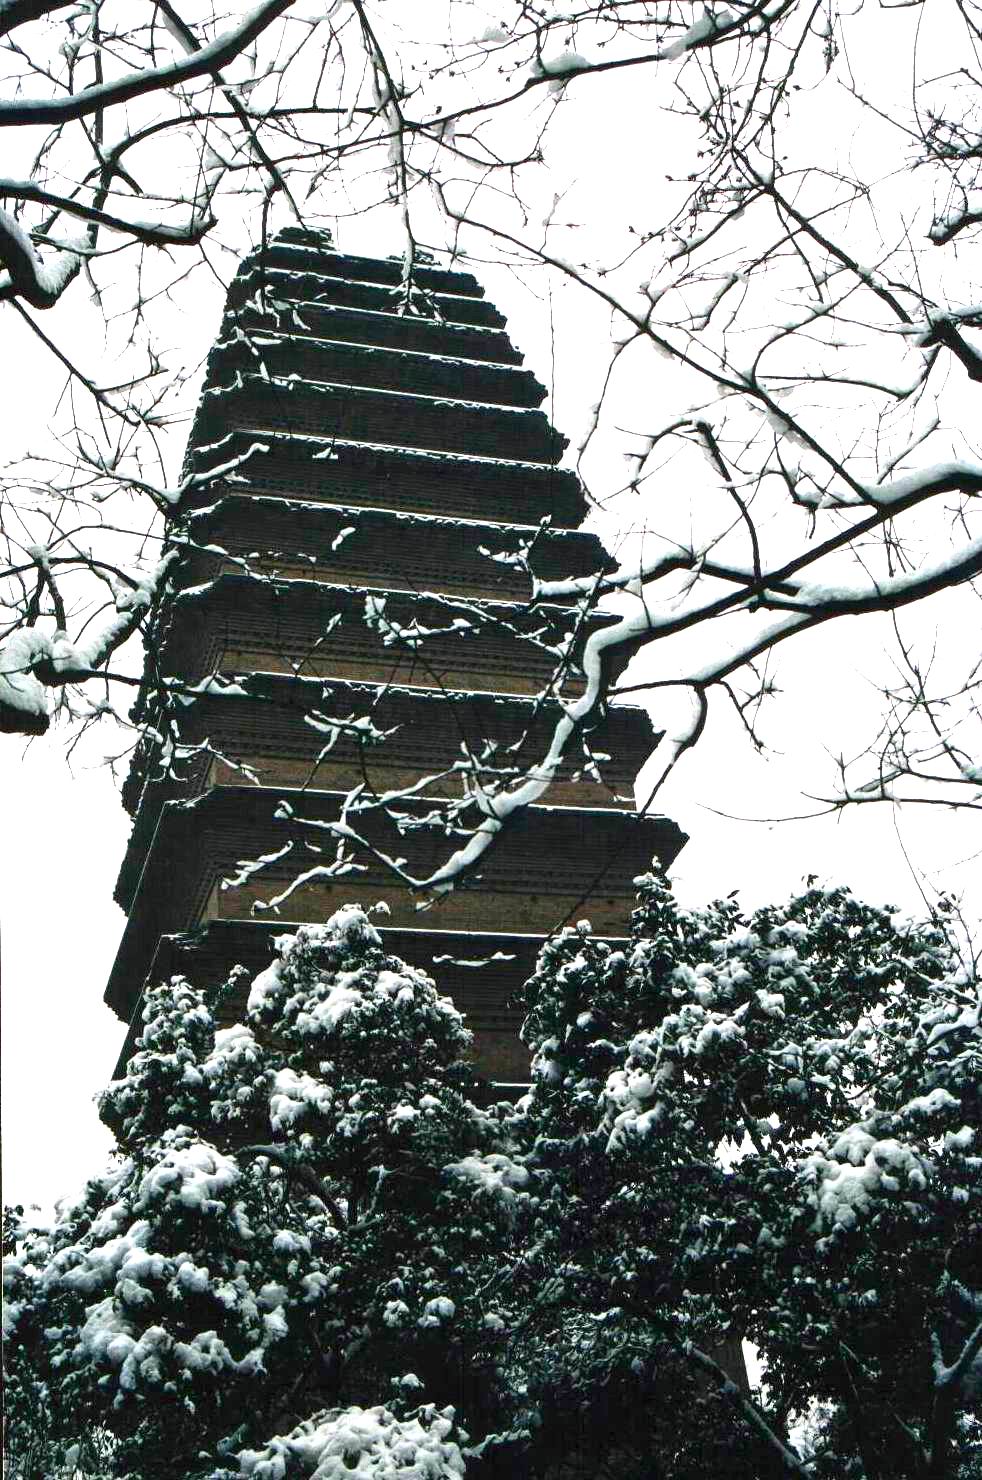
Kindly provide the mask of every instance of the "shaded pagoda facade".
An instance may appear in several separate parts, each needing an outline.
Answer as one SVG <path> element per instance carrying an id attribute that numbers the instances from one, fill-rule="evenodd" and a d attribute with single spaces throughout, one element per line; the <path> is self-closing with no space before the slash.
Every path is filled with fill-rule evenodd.
<path id="1" fill-rule="evenodd" d="M 589 633 L 613 618 L 531 601 L 531 577 L 590 576 L 613 564 L 596 537 L 577 528 L 587 511 L 577 478 L 558 466 L 566 444 L 538 408 L 545 393 L 506 334 L 505 322 L 470 273 L 418 266 L 407 290 L 401 262 L 337 254 L 326 235 L 291 228 L 244 260 L 233 283 L 187 450 L 184 493 L 171 528 L 184 553 L 151 635 L 149 664 L 191 690 L 169 715 L 184 758 L 166 775 L 158 748 L 141 745 L 123 794 L 134 823 L 115 896 L 129 916 L 105 998 L 130 1025 L 123 1061 L 139 1029 L 142 984 L 182 970 L 200 985 L 220 983 L 236 963 L 256 972 L 270 961 L 271 937 L 301 922 L 319 922 L 345 902 L 389 907 L 376 920 L 391 951 L 431 972 L 468 1018 L 480 1071 L 498 1086 L 519 1084 L 528 1076 L 514 996 L 557 923 L 586 916 L 599 934 L 620 937 L 633 904 L 633 879 L 656 859 L 667 868 L 685 840 L 673 822 L 634 813 L 633 779 L 655 741 L 643 710 L 612 707 L 574 748 L 541 801 L 512 817 L 474 874 L 426 908 L 382 858 L 400 858 L 413 878 L 427 878 L 460 843 L 433 820 L 438 799 L 462 796 L 465 772 L 506 785 L 543 757 L 561 708 L 550 687 L 558 661 L 566 662 L 566 696 L 583 684 L 578 662 Z M 378 804 L 359 814 L 358 867 L 336 875 L 336 824 L 353 787 Z M 272 912 L 263 907 L 302 875 L 307 878 Z"/>

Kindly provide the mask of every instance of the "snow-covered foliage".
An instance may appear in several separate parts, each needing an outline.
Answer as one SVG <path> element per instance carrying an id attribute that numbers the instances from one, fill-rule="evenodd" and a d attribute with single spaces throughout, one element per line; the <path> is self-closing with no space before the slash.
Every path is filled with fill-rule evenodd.
<path id="1" fill-rule="evenodd" d="M 589 1319 L 613 1322 L 617 1341 L 668 1342 L 677 1353 L 711 1355 L 726 1334 L 753 1341 L 765 1366 L 772 1453 L 777 1454 L 788 1416 L 826 1404 L 821 1460 L 807 1474 L 869 1474 L 864 1456 L 874 1450 L 892 1475 L 955 1474 L 955 1412 L 969 1408 L 980 1379 L 981 1301 L 979 1226 L 982 1214 L 979 986 L 956 962 L 937 921 L 921 927 L 860 903 L 844 890 L 814 890 L 745 920 L 733 899 L 690 913 L 679 908 L 663 884 L 644 878 L 630 949 L 617 952 L 575 930 L 550 943 L 529 986 L 528 1040 L 534 1051 L 533 1089 L 524 1109 L 538 1138 L 536 1166 L 550 1168 L 552 1211 L 537 1273 L 573 1260 L 579 1268 L 578 1296 Z"/>
<path id="2" fill-rule="evenodd" d="M 279 938 L 275 963 L 251 984 L 247 1023 L 217 1028 L 214 1002 L 179 977 L 147 993 L 142 1034 L 126 1074 L 102 1096 L 101 1113 L 118 1137 L 120 1161 L 61 1211 L 51 1230 L 23 1233 L 5 1267 L 8 1364 L 12 1375 L 12 1451 L 40 1424 L 69 1444 L 79 1429 L 104 1427 L 114 1436 L 114 1475 L 335 1475 L 357 1448 L 359 1474 L 450 1477 L 464 1469 L 448 1403 L 459 1403 L 463 1369 L 475 1387 L 505 1337 L 499 1302 L 481 1290 L 491 1252 L 505 1245 L 527 1177 L 494 1119 L 467 1100 L 469 1037 L 457 1012 L 429 977 L 388 954 L 363 912 L 345 907 L 324 925 Z M 348 1400 L 367 1405 L 336 1412 Z M 495 1385 L 487 1381 L 489 1414 Z"/>
<path id="3" fill-rule="evenodd" d="M 971 1413 L 982 1386 L 979 984 L 955 960 L 939 921 L 917 926 L 837 891 L 814 890 L 745 919 L 733 899 L 685 912 L 657 878 L 644 877 L 629 944 L 614 950 L 582 924 L 549 942 L 526 989 L 533 1086 L 520 1104 L 482 1110 L 469 1100 L 468 1036 L 458 1013 L 426 974 L 392 957 L 366 914 L 352 907 L 276 942 L 276 960 L 251 983 L 246 1022 L 217 1027 L 229 995 L 204 996 L 180 977 L 147 993 L 143 1031 L 126 1075 L 102 1096 L 102 1113 L 119 1138 L 118 1159 L 44 1230 L 15 1229 L 4 1270 L 11 1474 L 22 1480 L 42 1434 L 53 1475 L 84 1437 L 89 1476 L 340 1480 L 347 1470 L 371 1480 L 550 1477 L 567 1464 L 598 1469 L 614 1455 L 628 1480 L 650 1474 L 653 1456 L 666 1474 L 870 1479 L 869 1454 L 898 1480 L 970 1480 L 980 1434 Z M 741 1380 L 740 1339 L 758 1347 L 767 1390 L 751 1394 Z"/>

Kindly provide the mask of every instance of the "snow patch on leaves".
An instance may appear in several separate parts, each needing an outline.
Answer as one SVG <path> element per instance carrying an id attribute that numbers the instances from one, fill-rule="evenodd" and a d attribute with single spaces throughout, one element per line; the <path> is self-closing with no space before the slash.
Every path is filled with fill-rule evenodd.
<path id="1" fill-rule="evenodd" d="M 528 1186 L 530 1178 L 526 1168 L 504 1153 L 495 1152 L 482 1155 L 471 1155 L 447 1166 L 447 1172 L 476 1185 L 482 1192 L 511 1201 Z"/>
<path id="2" fill-rule="evenodd" d="M 353 1474 L 359 1480 L 457 1480 L 466 1473 L 460 1446 L 468 1436 L 455 1426 L 454 1409 L 425 1406 L 403 1420 L 383 1406 L 368 1408 L 356 1407 L 324 1412 L 301 1424 L 288 1435 L 275 1437 L 261 1450 L 243 1450 L 238 1456 L 241 1475 L 257 1480 L 291 1480 L 302 1475 L 313 1480 L 348 1480 Z"/>
<path id="3" fill-rule="evenodd" d="M 223 1195 L 232 1190 L 240 1175 L 235 1161 L 205 1143 L 192 1141 L 189 1145 L 173 1147 L 141 1180 L 135 1206 L 137 1210 L 147 1209 L 161 1202 L 177 1202 L 184 1208 L 207 1213 L 224 1209 Z"/>
<path id="4" fill-rule="evenodd" d="M 920 1193 L 927 1185 L 927 1167 L 925 1161 L 910 1147 L 893 1138 L 877 1140 L 861 1122 L 845 1128 L 827 1150 L 814 1152 L 804 1163 L 803 1176 L 815 1184 L 814 1198 L 817 1214 L 814 1225 L 816 1232 L 827 1232 L 834 1228 L 854 1228 L 863 1216 L 871 1212 L 877 1198 L 904 1193 Z"/>

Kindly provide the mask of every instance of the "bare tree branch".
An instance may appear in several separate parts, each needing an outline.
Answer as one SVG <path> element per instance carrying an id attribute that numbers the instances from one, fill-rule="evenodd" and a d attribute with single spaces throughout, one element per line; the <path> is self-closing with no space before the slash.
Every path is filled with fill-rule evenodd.
<path id="1" fill-rule="evenodd" d="M 83 118 L 102 109 L 115 106 L 152 92 L 171 88 L 214 71 L 231 61 L 293 4 L 293 0 L 265 0 L 239 25 L 222 34 L 185 59 L 134 73 L 116 80 L 88 87 L 73 95 L 62 99 L 0 100 L 0 127 L 55 125 Z"/>

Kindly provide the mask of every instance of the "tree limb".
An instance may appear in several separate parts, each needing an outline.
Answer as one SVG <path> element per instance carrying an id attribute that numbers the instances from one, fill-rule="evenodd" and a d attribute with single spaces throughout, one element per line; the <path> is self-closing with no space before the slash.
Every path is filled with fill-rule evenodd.
<path id="1" fill-rule="evenodd" d="M 765 1440 L 782 1460 L 788 1472 L 800 1480 L 808 1480 L 809 1468 L 776 1434 L 758 1408 L 740 1389 L 719 1365 L 707 1354 L 687 1340 L 682 1345 L 682 1353 L 686 1360 L 698 1367 L 715 1381 L 721 1394 L 739 1411 L 744 1418 Z"/>
<path id="2" fill-rule="evenodd" d="M 946 1368 L 942 1363 L 936 1363 L 935 1399 L 932 1417 L 931 1458 L 928 1474 L 930 1480 L 944 1480 L 948 1470 L 951 1429 L 955 1414 L 958 1395 L 964 1381 L 982 1349 L 982 1320 L 975 1328 L 955 1362 Z"/>
<path id="3" fill-rule="evenodd" d="M 238 1150 L 238 1155 L 252 1155 L 265 1157 L 283 1168 L 289 1176 L 293 1176 L 324 1203 L 331 1213 L 337 1226 L 342 1229 L 347 1226 L 347 1220 L 340 1206 L 326 1186 L 309 1167 L 292 1159 L 283 1147 L 272 1144 L 259 1144 L 245 1147 Z"/>
<path id="4" fill-rule="evenodd" d="M 39 203 L 56 210 L 130 236 L 148 245 L 164 246 L 175 245 L 197 245 L 215 224 L 215 218 L 211 214 L 194 210 L 189 224 L 183 227 L 137 221 L 130 221 L 71 198 L 58 195 L 41 188 L 32 182 L 0 178 L 0 197 L 14 197 Z"/>
<path id="5" fill-rule="evenodd" d="M 0 0 L 0 37 L 8 34 L 21 25 L 35 20 L 42 19 L 57 10 L 67 8 L 75 0 Z"/>
<path id="6" fill-rule="evenodd" d="M 6 269 L 6 284 L 0 275 L 0 299 L 12 295 L 21 297 L 39 310 L 52 307 L 79 271 L 88 246 L 86 241 L 66 242 L 59 257 L 52 262 L 46 262 L 37 254 L 29 237 L 11 215 L 0 208 L 0 261 Z"/>
<path id="7" fill-rule="evenodd" d="M 82 118 L 97 111 L 161 89 L 167 89 L 210 73 L 234 59 L 280 15 L 290 8 L 295 0 L 265 0 L 238 26 L 222 34 L 193 54 L 172 62 L 89 87 L 63 98 L 0 100 L 0 126 L 51 126 Z"/>

